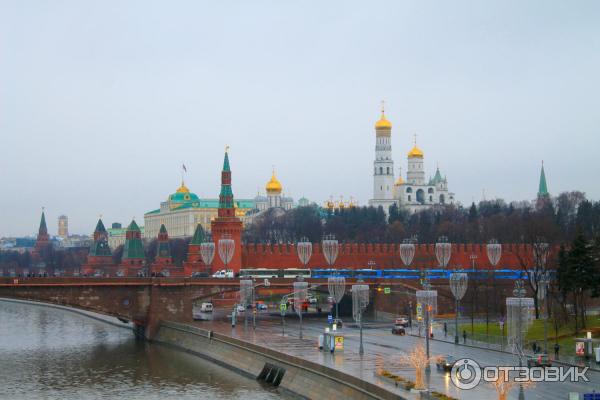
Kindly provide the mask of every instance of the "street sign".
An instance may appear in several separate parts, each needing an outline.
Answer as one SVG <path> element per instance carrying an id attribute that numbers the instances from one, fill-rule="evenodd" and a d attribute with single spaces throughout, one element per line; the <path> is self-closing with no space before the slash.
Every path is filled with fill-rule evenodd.
<path id="1" fill-rule="evenodd" d="M 418 320 L 422 319 L 422 307 L 421 303 L 417 303 L 416 309 L 417 317 Z"/>
<path id="2" fill-rule="evenodd" d="M 333 322 L 333 317 L 330 313 L 327 318 L 328 324 L 332 324 Z"/>
<path id="3" fill-rule="evenodd" d="M 265 287 L 269 287 L 270 286 L 270 282 L 269 280 L 265 278 L 264 281 L 264 285 Z"/>
<path id="4" fill-rule="evenodd" d="M 391 288 L 387 287 L 385 288 L 384 289 L 384 294 L 390 294 L 391 292 Z"/>

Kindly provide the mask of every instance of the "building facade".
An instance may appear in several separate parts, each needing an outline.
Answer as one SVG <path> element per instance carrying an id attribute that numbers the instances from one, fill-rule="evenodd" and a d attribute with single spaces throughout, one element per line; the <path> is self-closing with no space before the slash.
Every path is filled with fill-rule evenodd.
<path id="1" fill-rule="evenodd" d="M 146 213 L 144 216 L 144 231 L 143 238 L 150 239 L 157 237 L 159 233 L 161 225 L 165 225 L 170 238 L 180 238 L 191 237 L 194 233 L 197 225 L 200 224 L 206 232 L 211 230 L 211 223 L 218 215 L 219 199 L 200 199 L 196 194 L 191 192 L 182 181 L 181 186 L 163 202 L 160 204 L 160 208 Z M 236 216 L 244 220 L 247 213 L 255 208 L 255 204 L 254 200 L 243 199 L 235 201 L 234 208 Z"/>
<path id="2" fill-rule="evenodd" d="M 68 218 L 66 215 L 62 215 L 58 217 L 58 236 L 64 239 L 67 239 L 69 235 L 68 230 Z"/>

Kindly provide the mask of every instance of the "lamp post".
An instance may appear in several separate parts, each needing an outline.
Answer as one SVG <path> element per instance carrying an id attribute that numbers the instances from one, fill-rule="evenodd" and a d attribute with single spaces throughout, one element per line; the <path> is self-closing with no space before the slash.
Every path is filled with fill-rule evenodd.
<path id="1" fill-rule="evenodd" d="M 312 244 L 306 237 L 302 237 L 297 244 L 296 248 L 298 256 L 305 270 L 310 260 L 312 255 Z"/>
<path id="2" fill-rule="evenodd" d="M 455 344 L 459 343 L 458 315 L 459 313 L 459 301 L 463 298 L 468 286 L 468 275 L 463 272 L 455 272 L 450 275 L 449 283 L 451 291 L 455 298 L 455 310 L 456 308 L 455 317 Z"/>
<path id="3" fill-rule="evenodd" d="M 337 272 L 335 275 L 328 277 L 328 284 L 329 294 L 335 302 L 336 312 L 336 319 L 339 319 L 339 303 L 343 298 L 345 291 L 345 277 L 337 276 Z M 339 244 L 334 235 L 324 235 L 322 242 L 322 249 L 326 262 L 331 270 L 337 258 L 339 250 Z"/>
<path id="4" fill-rule="evenodd" d="M 513 291 L 514 297 L 510 297 L 506 299 L 507 320 L 508 330 L 509 346 L 511 346 L 512 352 L 519 357 L 519 367 L 522 367 L 524 353 L 523 348 L 523 338 L 532 320 L 532 311 L 534 306 L 534 302 L 533 298 L 525 298 L 526 291 L 522 279 L 518 279 L 515 283 L 515 287 Z M 519 400 L 524 400 L 524 391 L 522 383 L 519 384 Z"/>
<path id="5" fill-rule="evenodd" d="M 447 237 L 443 236 L 438 239 L 436 243 L 435 248 L 436 257 L 439 265 L 442 269 L 446 268 L 449 262 L 451 255 L 451 243 L 449 242 Z"/>
<path id="6" fill-rule="evenodd" d="M 235 248 L 235 243 L 229 234 L 224 234 L 222 238 L 218 242 L 218 249 L 219 255 L 224 264 L 225 272 L 227 272 L 227 267 L 229 263 L 232 259 L 234 254 Z"/>
<path id="7" fill-rule="evenodd" d="M 302 325 L 302 309 L 303 305 L 307 298 L 308 287 L 308 283 L 300 280 L 293 283 L 294 297 L 294 305 L 299 316 L 300 321 L 300 325 L 299 338 L 301 339 L 303 338 Z M 299 279 L 302 279 L 301 275 Z"/>
<path id="8" fill-rule="evenodd" d="M 488 259 L 492 267 L 492 277 L 496 276 L 495 275 L 495 270 L 501 258 L 502 252 L 502 245 L 498 243 L 497 239 L 491 239 L 486 246 L 486 251 Z M 489 323 L 488 318 L 489 311 L 487 305 L 488 305 L 489 293 L 486 293 L 486 335 L 489 329 L 487 324 Z M 488 286 L 486 282 L 486 289 Z M 494 302 L 495 306 L 497 304 Z"/>
<path id="9" fill-rule="evenodd" d="M 369 302 L 369 286 L 365 284 L 356 284 L 352 286 L 353 315 L 354 320 L 359 323 L 360 333 L 360 340 L 359 353 L 361 356 L 364 354 L 363 339 L 363 313 L 367 306 Z"/>
<path id="10" fill-rule="evenodd" d="M 416 295 L 417 301 L 425 312 L 426 346 L 426 350 L 427 358 L 430 359 L 430 333 L 431 319 L 437 312 L 437 290 L 432 290 L 427 277 L 426 277 L 423 284 L 423 290 L 416 291 Z M 426 368 L 429 369 L 429 366 Z"/>
<path id="11" fill-rule="evenodd" d="M 208 241 L 200 244 L 200 254 L 203 261 L 207 267 L 207 271 L 210 275 L 211 269 L 211 264 L 214 258 L 215 250 L 215 246 L 214 242 L 210 241 Z"/>
<path id="12" fill-rule="evenodd" d="M 248 319 L 247 311 L 248 307 L 248 303 L 252 297 L 254 288 L 253 285 L 253 281 L 250 279 L 246 279 L 244 280 L 240 280 L 240 302 L 244 309 L 244 314 L 245 329 L 247 329 Z"/>
<path id="13" fill-rule="evenodd" d="M 550 276 L 548 272 L 544 270 L 541 274 L 537 281 L 538 285 L 537 295 L 539 303 L 543 304 L 544 310 L 544 353 L 548 355 L 548 335 L 547 324 L 549 316 L 548 309 L 548 297 L 547 293 L 550 281 Z M 545 304 L 543 303 L 546 299 Z"/>

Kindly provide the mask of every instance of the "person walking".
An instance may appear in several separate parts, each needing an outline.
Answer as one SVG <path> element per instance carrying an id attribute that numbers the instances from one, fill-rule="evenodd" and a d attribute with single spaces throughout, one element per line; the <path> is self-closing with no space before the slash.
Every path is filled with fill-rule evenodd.
<path id="1" fill-rule="evenodd" d="M 447 335 L 447 324 L 445 321 L 443 326 L 444 332 L 444 337 L 448 336 Z"/>
<path id="2" fill-rule="evenodd" d="M 559 359 L 559 355 L 560 345 L 556 342 L 554 346 L 554 352 L 556 361 L 557 360 Z"/>
<path id="3" fill-rule="evenodd" d="M 466 330 L 463 330 L 463 336 L 464 344 L 466 344 L 467 339 L 467 335 Z"/>

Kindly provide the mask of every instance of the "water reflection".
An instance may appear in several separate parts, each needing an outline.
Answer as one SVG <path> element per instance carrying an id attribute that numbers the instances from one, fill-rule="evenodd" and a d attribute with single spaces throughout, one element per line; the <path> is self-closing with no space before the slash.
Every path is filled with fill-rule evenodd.
<path id="1" fill-rule="evenodd" d="M 0 302 L 0 399 L 38 399 L 59 398 L 63 400 L 100 398 L 155 399 L 175 398 L 182 399 L 230 399 L 242 396 L 246 399 L 278 399 L 282 397 L 278 391 L 265 389 L 252 380 L 193 356 L 157 345 L 151 345 L 135 340 L 131 331 L 125 330 L 72 313 L 39 306 Z"/>

